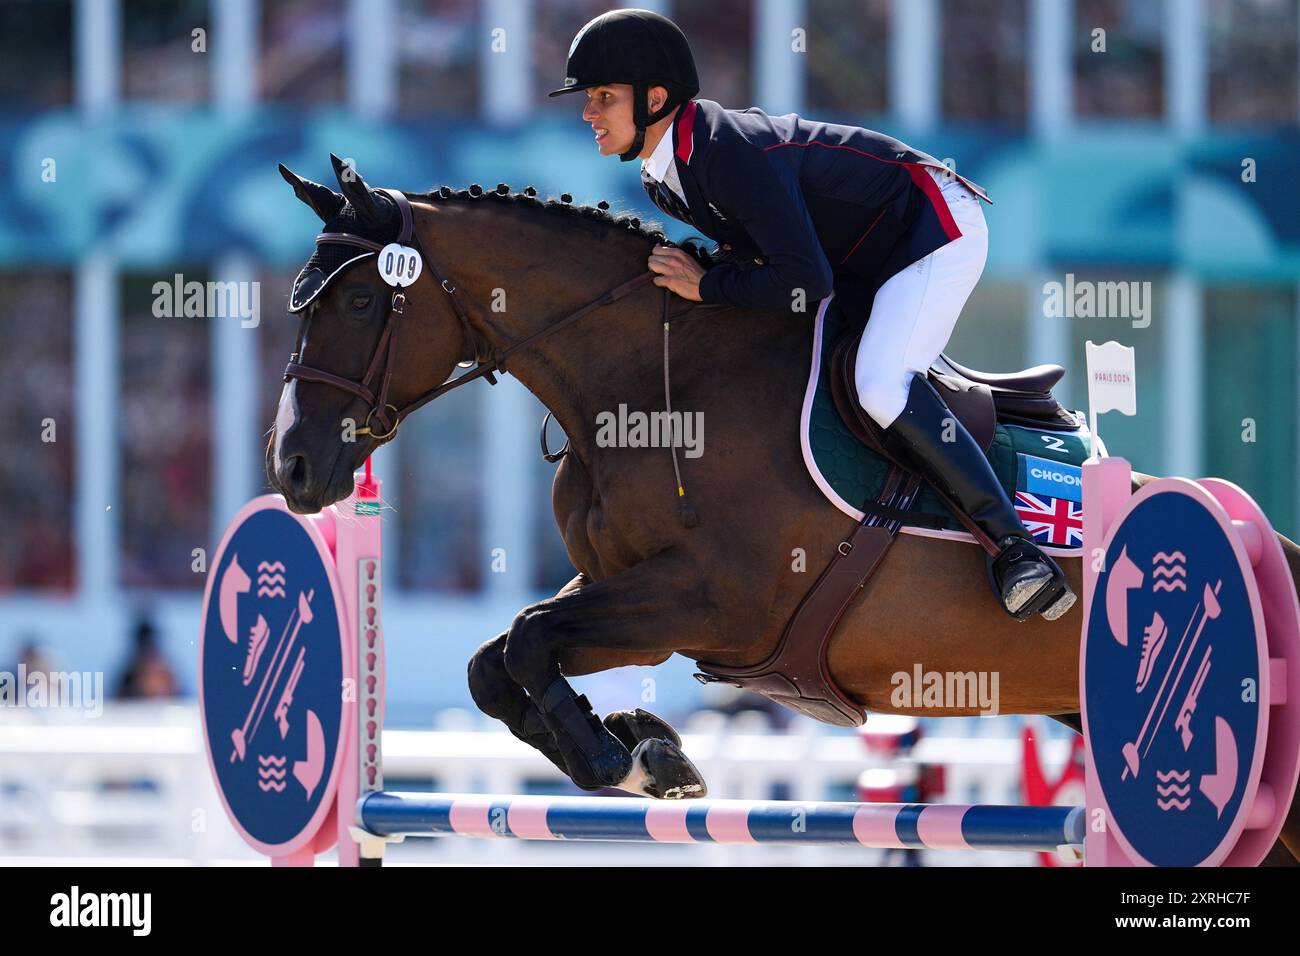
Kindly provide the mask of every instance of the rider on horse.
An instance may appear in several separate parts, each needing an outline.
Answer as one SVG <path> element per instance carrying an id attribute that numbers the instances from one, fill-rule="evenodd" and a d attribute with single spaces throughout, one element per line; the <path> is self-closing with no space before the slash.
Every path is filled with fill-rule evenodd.
<path id="1" fill-rule="evenodd" d="M 875 293 L 856 358 L 855 382 L 860 403 L 889 444 L 960 507 L 996 543 L 998 555 L 990 560 L 990 579 L 1007 612 L 1022 622 L 1037 612 L 1054 621 L 1076 601 L 1061 568 L 1032 541 L 982 451 L 927 379 L 927 370 L 946 345 L 962 307 L 984 268 L 988 234 L 980 204 L 985 192 L 928 155 L 876 131 L 803 119 L 795 114 L 770 116 L 760 109 L 732 110 L 700 98 L 696 68 L 686 37 L 672 21 L 646 10 L 624 9 L 597 16 L 579 31 L 570 47 L 564 85 L 548 95 L 586 91 L 583 118 L 592 125 L 601 154 L 642 160 L 642 183 L 656 207 L 718 241 L 726 257 L 706 271 L 681 249 L 659 245 L 648 260 L 656 283 L 689 300 L 763 310 L 800 311 L 837 290 L 846 301 L 865 288 Z"/>

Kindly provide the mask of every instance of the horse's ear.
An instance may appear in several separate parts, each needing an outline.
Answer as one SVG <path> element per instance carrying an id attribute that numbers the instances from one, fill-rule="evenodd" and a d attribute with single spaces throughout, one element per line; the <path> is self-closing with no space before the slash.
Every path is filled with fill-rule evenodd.
<path id="1" fill-rule="evenodd" d="M 281 175 L 292 187 L 296 196 L 313 210 L 323 222 L 327 222 L 335 216 L 344 204 L 344 197 L 325 186 L 298 176 L 281 163 L 278 167 Z"/>
<path id="2" fill-rule="evenodd" d="M 388 212 L 379 207 L 368 186 L 357 171 L 332 153 L 331 162 L 344 197 L 351 203 L 363 223 L 375 227 L 381 226 L 388 220 Z"/>

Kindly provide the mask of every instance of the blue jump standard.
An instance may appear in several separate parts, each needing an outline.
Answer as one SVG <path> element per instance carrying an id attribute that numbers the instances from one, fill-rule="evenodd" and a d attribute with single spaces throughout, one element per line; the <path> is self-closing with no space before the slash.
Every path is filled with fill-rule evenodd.
<path id="1" fill-rule="evenodd" d="M 1083 807 L 913 804 L 716 800 L 651 801 L 635 798 L 567 797 L 533 797 L 379 791 L 364 795 L 358 802 L 358 818 L 367 831 L 381 836 L 454 835 L 546 840 L 691 843 L 761 843 L 909 848 L 1051 851 L 1062 845 L 1082 845 L 1084 834 Z"/>

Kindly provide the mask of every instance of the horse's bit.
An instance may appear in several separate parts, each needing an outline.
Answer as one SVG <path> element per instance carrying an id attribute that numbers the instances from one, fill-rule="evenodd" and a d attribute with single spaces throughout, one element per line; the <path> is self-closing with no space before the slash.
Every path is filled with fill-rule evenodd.
<path id="1" fill-rule="evenodd" d="M 399 190 L 377 189 L 394 201 L 401 215 L 401 229 L 397 242 L 415 248 L 433 278 L 448 295 L 463 331 L 465 343 L 473 349 L 475 367 L 469 372 L 428 391 L 400 409 L 387 402 L 396 354 L 397 326 L 404 313 L 406 297 L 403 287 L 394 288 L 382 334 L 364 376 L 356 381 L 299 363 L 300 351 L 293 354 L 285 369 L 284 381 L 295 379 L 329 385 L 357 396 L 370 407 L 362 427 L 355 434 L 369 435 L 378 442 L 385 442 L 394 436 L 400 423 L 406 416 L 444 394 L 477 378 L 486 378 L 492 384 L 496 384 L 495 372 L 504 372 L 510 355 L 543 337 L 570 325 L 596 309 L 611 304 L 650 282 L 656 273 L 646 272 L 615 287 L 576 311 L 503 350 L 488 346 L 474 330 L 458 295 L 458 287 L 443 275 L 420 245 L 409 200 Z M 321 232 L 315 242 L 343 244 L 378 253 L 385 247 L 380 243 L 348 232 Z M 372 390 L 372 382 L 378 374 L 378 392 Z M 664 288 L 664 308 L 667 313 L 668 290 Z M 377 432 L 371 427 L 372 418 L 383 431 Z"/>

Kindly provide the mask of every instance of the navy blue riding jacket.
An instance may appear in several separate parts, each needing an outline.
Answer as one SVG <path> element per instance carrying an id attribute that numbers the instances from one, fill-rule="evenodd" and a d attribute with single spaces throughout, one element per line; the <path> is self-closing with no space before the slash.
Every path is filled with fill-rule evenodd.
<path id="1" fill-rule="evenodd" d="M 935 182 L 923 167 L 946 169 L 940 161 L 882 133 L 851 126 L 817 122 L 791 114 L 772 117 L 759 108 L 732 111 L 709 99 L 696 99 L 683 104 L 672 127 L 674 164 L 689 209 L 662 201 L 661 186 L 643 172 L 645 190 L 661 210 L 692 225 L 740 260 L 712 266 L 699 283 L 702 301 L 757 309 L 789 311 L 794 289 L 802 289 L 812 304 L 845 286 L 876 289 L 884 280 L 961 235 Z M 981 200 L 990 201 L 983 188 L 958 176 Z"/>

